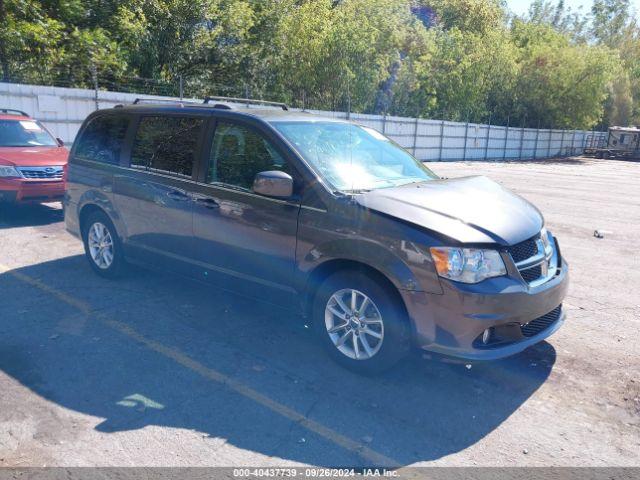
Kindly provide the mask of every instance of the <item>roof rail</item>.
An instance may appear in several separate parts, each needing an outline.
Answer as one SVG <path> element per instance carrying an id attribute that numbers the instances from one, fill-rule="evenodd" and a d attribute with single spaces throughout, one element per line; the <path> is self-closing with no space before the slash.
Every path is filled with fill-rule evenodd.
<path id="1" fill-rule="evenodd" d="M 180 100 L 164 99 L 140 98 L 136 98 L 133 102 L 134 105 L 146 103 L 153 104 L 176 104 L 180 105 L 189 104 L 200 104 L 197 102 Z"/>
<path id="2" fill-rule="evenodd" d="M 261 105 L 272 106 L 276 106 L 281 108 L 286 111 L 288 110 L 288 106 L 284 103 L 253 99 L 244 98 L 212 96 L 208 96 L 204 98 L 203 104 L 208 104 L 212 101 L 223 101 L 240 103 Z"/>
<path id="3" fill-rule="evenodd" d="M 0 113 L 10 114 L 19 115 L 23 116 L 30 117 L 30 115 L 20 110 L 14 109 L 0 108 Z"/>

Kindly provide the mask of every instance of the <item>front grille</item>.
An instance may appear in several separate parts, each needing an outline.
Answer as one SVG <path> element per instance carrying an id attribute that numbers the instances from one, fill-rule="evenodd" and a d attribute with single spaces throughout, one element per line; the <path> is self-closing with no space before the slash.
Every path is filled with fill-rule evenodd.
<path id="1" fill-rule="evenodd" d="M 507 252 L 510 254 L 523 280 L 530 285 L 537 285 L 547 274 L 550 269 L 556 267 L 551 265 L 551 260 L 552 254 L 544 250 L 544 244 L 540 233 L 529 239 L 512 246 L 506 247 Z"/>
<path id="2" fill-rule="evenodd" d="M 63 175 L 63 168 L 60 166 L 56 166 L 52 167 L 17 167 L 17 169 L 21 174 L 24 178 L 31 179 L 62 179 Z"/>
<path id="3" fill-rule="evenodd" d="M 525 270 L 521 270 L 520 273 L 523 279 L 528 283 L 536 280 L 542 276 L 542 268 L 540 264 L 531 268 Z"/>
<path id="4" fill-rule="evenodd" d="M 539 234 L 534 237 L 517 244 L 513 246 L 507 247 L 507 250 L 511 255 L 515 263 L 517 263 L 527 259 L 537 254 L 538 253 L 536 241 L 540 236 Z"/>
<path id="5" fill-rule="evenodd" d="M 531 337 L 536 335 L 549 327 L 559 319 L 561 312 L 561 305 L 560 305 L 550 312 L 544 315 L 533 320 L 526 324 L 521 326 L 522 335 L 526 337 Z"/>

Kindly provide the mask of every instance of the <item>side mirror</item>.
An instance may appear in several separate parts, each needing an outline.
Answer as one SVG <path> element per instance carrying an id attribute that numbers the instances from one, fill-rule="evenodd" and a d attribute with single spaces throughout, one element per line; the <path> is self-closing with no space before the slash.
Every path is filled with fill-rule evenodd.
<path id="1" fill-rule="evenodd" d="M 56 138 L 57 143 L 59 147 L 63 147 L 64 145 L 64 143 L 62 139 L 58 138 Z"/>
<path id="2" fill-rule="evenodd" d="M 253 185 L 253 191 L 258 194 L 270 197 L 283 198 L 289 198 L 293 193 L 293 180 L 291 176 L 284 172 L 280 171 L 265 171 L 257 174 L 255 177 Z"/>

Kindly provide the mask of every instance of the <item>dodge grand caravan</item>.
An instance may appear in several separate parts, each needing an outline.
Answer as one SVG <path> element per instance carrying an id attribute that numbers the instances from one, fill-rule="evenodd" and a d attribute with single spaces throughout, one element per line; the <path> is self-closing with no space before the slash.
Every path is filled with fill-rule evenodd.
<path id="1" fill-rule="evenodd" d="M 568 286 L 568 268 L 554 236 L 545 227 L 541 213 L 531 204 L 483 176 L 443 179 L 376 130 L 344 121 L 273 108 L 237 108 L 229 103 L 210 104 L 134 105 L 98 111 L 87 117 L 70 154 L 67 190 L 64 202 L 66 228 L 83 240 L 87 258 L 94 271 L 105 277 L 116 277 L 128 262 L 168 269 L 269 302 L 293 308 L 308 318 L 333 359 L 356 371 L 371 372 L 390 367 L 413 346 L 462 359 L 495 359 L 519 352 L 553 334 L 565 320 L 562 302 Z"/>

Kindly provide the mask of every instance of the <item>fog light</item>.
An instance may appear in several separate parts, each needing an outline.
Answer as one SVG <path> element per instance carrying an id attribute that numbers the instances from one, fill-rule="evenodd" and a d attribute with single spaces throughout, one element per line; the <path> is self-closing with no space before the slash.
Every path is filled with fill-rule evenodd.
<path id="1" fill-rule="evenodd" d="M 491 336 L 491 328 L 488 328 L 483 332 L 482 339 L 483 344 L 488 344 Z"/>

